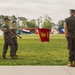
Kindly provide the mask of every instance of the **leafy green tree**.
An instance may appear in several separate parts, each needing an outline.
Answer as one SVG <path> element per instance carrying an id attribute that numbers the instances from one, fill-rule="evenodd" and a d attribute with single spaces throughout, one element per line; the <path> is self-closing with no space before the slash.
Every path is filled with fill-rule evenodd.
<path id="1" fill-rule="evenodd" d="M 44 27 L 42 28 L 50 28 L 54 25 L 52 23 L 48 21 L 44 21 L 42 26 Z"/>
<path id="2" fill-rule="evenodd" d="M 4 19 L 4 15 L 0 15 L 0 29 L 2 27 Z"/>
<path id="3" fill-rule="evenodd" d="M 41 16 L 37 19 L 37 24 L 39 29 L 40 27 L 41 22 L 42 24 L 42 16 Z"/>
<path id="4" fill-rule="evenodd" d="M 30 28 L 31 28 L 31 33 L 34 33 L 34 28 L 37 28 L 36 21 L 34 20 L 30 20 L 32 21 L 27 22 L 27 27 Z"/>
<path id="5" fill-rule="evenodd" d="M 24 27 L 28 27 L 27 24 L 28 21 L 27 20 L 23 20 Z"/>
<path id="6" fill-rule="evenodd" d="M 63 28 L 64 28 L 64 20 L 60 20 L 59 22 L 58 20 L 58 29 Z"/>
<path id="7" fill-rule="evenodd" d="M 51 18 L 47 15 L 45 15 L 44 21 L 42 25 L 43 28 L 50 28 L 55 24 L 51 22 Z"/>
<path id="8" fill-rule="evenodd" d="M 52 19 L 47 15 L 45 15 L 45 21 L 51 22 Z"/>
<path id="9" fill-rule="evenodd" d="M 0 29 L 2 25 L 0 22 Z"/>
<path id="10" fill-rule="evenodd" d="M 28 22 L 27 23 L 27 27 L 30 28 L 36 28 L 37 27 L 36 23 L 37 22 L 32 20 Z"/>
<path id="11" fill-rule="evenodd" d="M 11 21 L 16 21 L 18 19 L 14 16 L 16 15 L 12 15 L 11 19 L 13 20 Z"/>

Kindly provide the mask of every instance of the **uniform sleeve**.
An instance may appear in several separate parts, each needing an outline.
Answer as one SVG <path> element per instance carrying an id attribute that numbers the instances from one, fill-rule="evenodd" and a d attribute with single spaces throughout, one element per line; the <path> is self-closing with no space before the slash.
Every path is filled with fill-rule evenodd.
<path id="1" fill-rule="evenodd" d="M 3 26 L 2 29 L 4 30 L 8 30 L 7 26 Z"/>
<path id="2" fill-rule="evenodd" d="M 65 18 L 64 23 L 66 23 L 66 19 Z"/>
<path id="3" fill-rule="evenodd" d="M 5 33 L 7 33 L 9 29 L 9 27 L 4 25 L 2 28 L 2 31 Z"/>
<path id="4" fill-rule="evenodd" d="M 67 25 L 68 25 L 69 18 L 66 18 L 64 22 L 66 26 Z"/>

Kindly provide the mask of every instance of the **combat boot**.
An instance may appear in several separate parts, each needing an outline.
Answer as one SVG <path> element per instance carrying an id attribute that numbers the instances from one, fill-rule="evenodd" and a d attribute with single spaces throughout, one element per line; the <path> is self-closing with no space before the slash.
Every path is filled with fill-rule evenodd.
<path id="1" fill-rule="evenodd" d="M 75 62 L 74 60 L 74 65 L 73 65 L 75 68 Z"/>
<path id="2" fill-rule="evenodd" d="M 12 56 L 11 59 L 18 59 L 18 57 Z"/>
<path id="3" fill-rule="evenodd" d="M 15 55 L 15 57 L 18 57 L 18 55 Z"/>
<path id="4" fill-rule="evenodd" d="M 74 65 L 73 64 L 73 60 L 71 63 L 71 60 L 67 66 L 69 67 L 73 67 Z"/>
<path id="5" fill-rule="evenodd" d="M 4 55 L 2 55 L 3 59 L 6 59 L 6 56 Z"/>

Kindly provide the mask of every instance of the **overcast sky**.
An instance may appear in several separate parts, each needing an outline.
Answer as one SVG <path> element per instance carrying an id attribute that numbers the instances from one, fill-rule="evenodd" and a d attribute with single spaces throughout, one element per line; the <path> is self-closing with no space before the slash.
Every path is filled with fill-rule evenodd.
<path id="1" fill-rule="evenodd" d="M 75 0 L 0 0 L 0 15 L 12 15 L 26 17 L 28 19 L 36 19 L 40 17 L 40 16 L 49 15 L 52 19 L 53 22 L 57 23 L 59 20 L 64 19 L 69 16 L 69 9 L 74 9 L 75 7 Z"/>

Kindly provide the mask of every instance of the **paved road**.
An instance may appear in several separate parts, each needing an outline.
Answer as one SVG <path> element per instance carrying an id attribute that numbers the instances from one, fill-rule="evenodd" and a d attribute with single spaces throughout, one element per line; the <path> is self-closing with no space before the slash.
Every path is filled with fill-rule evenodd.
<path id="1" fill-rule="evenodd" d="M 0 75 L 75 75 L 75 67 L 59 66 L 0 66 Z"/>

